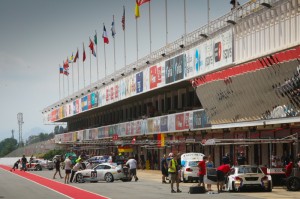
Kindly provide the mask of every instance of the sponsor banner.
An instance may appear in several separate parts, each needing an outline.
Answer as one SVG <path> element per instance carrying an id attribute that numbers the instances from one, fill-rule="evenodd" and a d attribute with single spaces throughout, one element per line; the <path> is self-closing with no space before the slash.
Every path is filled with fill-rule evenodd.
<path id="1" fill-rule="evenodd" d="M 184 75 L 184 70 L 186 67 L 186 57 L 185 53 L 180 55 L 166 61 L 165 64 L 165 83 L 167 84 L 183 79 Z"/>
<path id="2" fill-rule="evenodd" d="M 153 118 L 148 118 L 147 120 L 148 130 L 148 134 L 152 134 L 155 133 L 154 128 L 154 122 Z"/>
<path id="3" fill-rule="evenodd" d="M 94 108 L 98 106 L 98 91 L 94 91 L 96 92 L 92 92 L 91 95 L 91 107 Z"/>
<path id="4" fill-rule="evenodd" d="M 91 128 L 89 135 L 89 139 L 92 140 L 97 139 L 98 135 L 98 129 L 96 128 L 92 129 Z"/>
<path id="5" fill-rule="evenodd" d="M 229 30 L 221 34 L 219 34 L 212 39 L 204 43 L 205 55 L 205 71 L 211 71 L 223 67 L 232 63 L 233 61 L 233 48 L 232 50 L 233 44 L 232 29 Z"/>
<path id="6" fill-rule="evenodd" d="M 104 138 L 105 136 L 104 129 L 105 128 L 101 127 L 99 128 L 98 129 L 98 138 Z"/>
<path id="7" fill-rule="evenodd" d="M 150 90 L 150 86 L 149 73 L 149 67 L 148 67 L 144 69 L 143 72 L 143 91 L 146 92 Z"/>
<path id="8" fill-rule="evenodd" d="M 160 131 L 163 132 L 167 132 L 168 130 L 168 116 L 161 116 L 160 119 Z"/>
<path id="9" fill-rule="evenodd" d="M 92 108 L 91 101 L 91 94 L 88 94 L 87 97 L 88 110 L 90 110 Z"/>
<path id="10" fill-rule="evenodd" d="M 147 134 L 148 132 L 148 125 L 147 120 L 141 120 L 141 134 Z"/>
<path id="11" fill-rule="evenodd" d="M 175 116 L 173 113 L 172 115 L 168 115 L 168 128 L 169 132 L 171 132 L 175 131 Z"/>
<path id="12" fill-rule="evenodd" d="M 81 110 L 83 111 L 87 111 L 88 109 L 88 98 L 89 97 L 85 96 L 81 98 Z"/>
<path id="13" fill-rule="evenodd" d="M 78 132 L 73 132 L 73 142 L 76 142 L 78 138 Z"/>
<path id="14" fill-rule="evenodd" d="M 85 129 L 84 131 L 83 129 L 83 140 L 89 140 L 89 129 Z"/>
<path id="15" fill-rule="evenodd" d="M 78 130 L 77 139 L 80 141 L 84 140 L 83 139 L 83 130 L 79 131 Z"/>
<path id="16" fill-rule="evenodd" d="M 136 93 L 142 93 L 143 91 L 143 72 L 140 72 L 136 74 Z"/>

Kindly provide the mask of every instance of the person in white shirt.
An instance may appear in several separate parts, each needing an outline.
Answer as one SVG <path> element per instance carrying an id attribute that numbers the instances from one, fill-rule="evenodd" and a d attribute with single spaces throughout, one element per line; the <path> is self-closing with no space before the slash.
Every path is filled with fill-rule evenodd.
<path id="1" fill-rule="evenodd" d="M 74 182 L 73 181 L 73 178 L 76 172 L 82 169 L 82 159 L 78 159 L 80 160 L 78 161 L 77 162 L 73 168 L 71 174 L 70 183 Z"/>
<path id="2" fill-rule="evenodd" d="M 68 185 L 69 181 L 69 176 L 71 172 L 72 167 L 72 163 L 70 158 L 73 158 L 70 156 L 68 156 L 64 162 L 65 164 L 65 175 L 66 173 L 65 178 L 65 184 L 67 183 Z"/>
<path id="3" fill-rule="evenodd" d="M 137 165 L 137 161 L 132 157 L 126 162 L 126 165 L 129 165 L 130 171 L 130 175 L 133 175 L 135 179 L 135 181 L 138 181 L 138 178 L 136 172 Z"/>

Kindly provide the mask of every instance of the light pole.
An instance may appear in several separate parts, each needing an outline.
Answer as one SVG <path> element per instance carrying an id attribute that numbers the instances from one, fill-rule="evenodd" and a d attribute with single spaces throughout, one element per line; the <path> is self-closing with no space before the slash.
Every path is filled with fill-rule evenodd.
<path id="1" fill-rule="evenodd" d="M 18 113 L 17 116 L 19 128 L 19 147 L 22 142 L 23 144 L 22 135 L 22 124 L 24 123 L 23 120 L 23 113 Z"/>

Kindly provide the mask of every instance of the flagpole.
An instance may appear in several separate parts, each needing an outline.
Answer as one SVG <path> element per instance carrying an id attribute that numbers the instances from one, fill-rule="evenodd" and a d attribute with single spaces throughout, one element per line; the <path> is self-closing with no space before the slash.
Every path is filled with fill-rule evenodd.
<path id="1" fill-rule="evenodd" d="M 78 59 L 77 63 L 78 71 L 78 92 L 79 90 L 79 79 L 80 81 L 79 75 L 80 71 L 79 70 L 79 57 L 77 59 Z M 79 56 L 79 52 L 77 47 L 77 51 L 78 55 Z"/>
<path id="2" fill-rule="evenodd" d="M 74 76 L 73 63 L 74 57 L 73 56 L 73 52 L 72 55 L 72 84 L 73 94 L 74 92 Z"/>
<path id="3" fill-rule="evenodd" d="M 114 50 L 114 73 L 116 70 L 116 61 L 115 48 L 115 36 L 113 36 L 113 42 L 114 46 L 113 44 Z M 115 30 L 115 24 L 112 25 L 114 25 L 113 30 L 114 32 Z M 113 24 L 114 22 L 114 14 L 113 16 Z"/>
<path id="4" fill-rule="evenodd" d="M 61 71 L 61 66 L 59 66 L 59 101 L 61 98 L 61 89 L 60 78 L 61 74 L 60 69 Z"/>
<path id="5" fill-rule="evenodd" d="M 97 69 L 97 82 L 99 79 L 99 74 L 98 61 L 98 46 L 95 42 L 96 46 L 96 55 Z M 96 38 L 98 41 L 96 29 L 95 31 Z M 98 43 L 98 42 L 97 41 L 97 43 Z"/>
<path id="6" fill-rule="evenodd" d="M 137 57 L 136 64 L 136 68 L 138 68 L 138 19 L 136 16 L 136 43 L 137 53 L 136 51 Z"/>
<path id="7" fill-rule="evenodd" d="M 168 43 L 168 19 L 167 15 L 168 17 L 167 12 L 167 0 L 165 0 L 165 11 L 166 25 L 166 47 Z"/>
<path id="8" fill-rule="evenodd" d="M 67 75 L 68 87 L 68 97 L 69 95 L 69 74 Z M 68 60 L 67 59 L 67 61 L 68 61 Z M 68 68 L 68 70 L 69 70 L 69 69 Z M 68 71 L 67 70 L 67 72 L 68 72 Z"/>
<path id="9" fill-rule="evenodd" d="M 184 43 L 186 46 L 186 34 L 187 30 L 186 25 L 186 0 L 184 0 Z"/>
<path id="10" fill-rule="evenodd" d="M 64 72 L 63 73 L 63 99 L 65 95 L 64 94 L 65 89 L 64 82 Z M 65 70 L 64 66 L 63 64 L 63 69 Z M 64 60 L 63 63 L 64 64 Z"/>
<path id="11" fill-rule="evenodd" d="M 105 45 L 105 41 L 104 43 L 104 53 L 105 67 L 105 79 L 107 74 L 106 67 L 106 56 Z M 103 26 L 104 28 L 104 24 L 103 22 Z"/>
<path id="12" fill-rule="evenodd" d="M 150 55 L 152 51 L 152 44 L 151 29 L 151 8 L 150 4 L 151 6 L 151 1 L 149 1 L 149 29 L 150 43 Z"/>
<path id="13" fill-rule="evenodd" d="M 91 49 L 89 50 L 90 54 L 90 87 L 91 85 L 91 77 L 92 79 L 91 75 L 92 77 L 91 70 Z M 91 39 L 89 37 L 90 41 L 91 43 Z"/>
<path id="14" fill-rule="evenodd" d="M 208 10 L 207 15 L 208 13 L 208 21 L 207 24 L 208 22 L 208 27 L 207 34 L 210 34 L 210 0 L 207 0 Z"/>
<path id="15" fill-rule="evenodd" d="M 124 18 L 124 26 L 123 30 L 124 34 L 124 67 L 126 67 L 126 34 L 125 36 L 126 32 L 125 19 L 126 21 L 125 16 L 125 7 L 123 4 L 123 8 L 124 14 L 123 12 Z"/>
<path id="16" fill-rule="evenodd" d="M 83 75 L 84 85 L 84 89 L 85 87 L 85 74 L 84 61 L 83 62 Z M 85 53 L 84 45 L 84 41 L 83 43 L 83 49 Z"/>

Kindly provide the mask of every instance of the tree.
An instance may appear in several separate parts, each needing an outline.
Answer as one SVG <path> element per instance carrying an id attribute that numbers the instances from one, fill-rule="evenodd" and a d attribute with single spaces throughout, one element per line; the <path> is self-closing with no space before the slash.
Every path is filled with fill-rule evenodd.
<path id="1" fill-rule="evenodd" d="M 18 144 L 17 140 L 13 138 L 8 138 L 0 142 L 0 157 L 3 157 L 13 151 L 17 148 Z"/>
<path id="2" fill-rule="evenodd" d="M 54 127 L 54 134 L 59 134 L 60 127 L 57 125 Z"/>
<path id="3" fill-rule="evenodd" d="M 59 134 L 63 134 L 64 133 L 64 129 L 63 126 L 60 126 L 59 129 Z"/>

